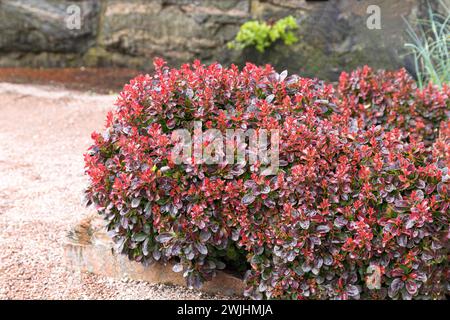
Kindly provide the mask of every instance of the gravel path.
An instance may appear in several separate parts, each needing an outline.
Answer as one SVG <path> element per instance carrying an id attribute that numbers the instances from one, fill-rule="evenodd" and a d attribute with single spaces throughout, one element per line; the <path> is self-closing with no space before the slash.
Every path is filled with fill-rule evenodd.
<path id="1" fill-rule="evenodd" d="M 196 291 L 174 286 L 156 285 L 125 279 L 113 279 L 86 273 L 73 272 L 66 268 L 61 244 L 69 228 L 90 212 L 81 203 L 81 193 L 87 182 L 83 172 L 83 155 L 90 143 L 90 133 L 103 127 L 106 111 L 113 106 L 115 96 L 89 94 L 46 87 L 0 83 L 0 290 L 0 299 L 198 299 L 223 298 L 218 296 L 213 297 Z"/>

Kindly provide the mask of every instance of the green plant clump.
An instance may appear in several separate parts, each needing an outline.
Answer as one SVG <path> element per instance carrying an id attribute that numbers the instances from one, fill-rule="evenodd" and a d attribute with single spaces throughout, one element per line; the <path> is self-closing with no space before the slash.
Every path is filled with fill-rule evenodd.
<path id="1" fill-rule="evenodd" d="M 228 44 L 228 48 L 240 50 L 249 47 L 255 47 L 259 52 L 263 52 L 275 42 L 278 40 L 282 40 L 285 45 L 291 45 L 297 42 L 298 40 L 293 31 L 299 28 L 294 16 L 287 16 L 273 24 L 269 24 L 265 22 L 253 21 L 245 22 L 241 27 L 234 40 Z"/>
<path id="2" fill-rule="evenodd" d="M 421 88 L 430 81 L 442 88 L 443 85 L 450 83 L 450 10 L 441 0 L 440 5 L 443 10 L 443 14 L 437 13 L 429 6 L 427 19 L 421 19 L 417 21 L 417 31 L 405 20 L 408 27 L 407 32 L 411 39 L 411 43 L 407 43 L 405 46 L 410 49 L 414 57 L 415 66 L 417 77 L 418 86 Z"/>

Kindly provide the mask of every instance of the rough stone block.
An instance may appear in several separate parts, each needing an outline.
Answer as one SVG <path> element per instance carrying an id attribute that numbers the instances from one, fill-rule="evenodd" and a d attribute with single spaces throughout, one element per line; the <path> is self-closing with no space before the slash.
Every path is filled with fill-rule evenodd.
<path id="1" fill-rule="evenodd" d="M 165 265 L 161 263 L 157 263 L 146 267 L 139 263 L 129 260 L 125 255 L 117 254 L 114 250 L 114 246 L 112 241 L 106 233 L 102 220 L 94 216 L 90 216 L 82 221 L 70 231 L 64 245 L 64 249 L 66 261 L 69 268 L 78 271 L 89 272 L 115 278 L 121 278 L 125 277 L 135 280 L 142 280 L 150 283 L 175 284 L 173 285 L 187 286 L 181 273 L 176 273 L 172 271 L 173 264 L 169 263 Z M 243 280 L 224 272 L 219 272 L 214 278 L 203 285 L 202 291 L 214 294 L 218 294 L 236 296 L 242 295 L 244 288 Z"/>
<path id="2" fill-rule="evenodd" d="M 0 51 L 11 52 L 17 51 L 22 52 L 63 52 L 67 53 L 84 52 L 86 49 L 95 44 L 100 8 L 99 2 L 86 0 L 77 2 L 71 1 L 30 0 L 25 1 L 17 0 L 2 0 L 0 3 Z M 80 29 L 72 29 L 67 27 L 66 18 L 68 17 L 67 8 L 75 3 L 80 9 Z"/>

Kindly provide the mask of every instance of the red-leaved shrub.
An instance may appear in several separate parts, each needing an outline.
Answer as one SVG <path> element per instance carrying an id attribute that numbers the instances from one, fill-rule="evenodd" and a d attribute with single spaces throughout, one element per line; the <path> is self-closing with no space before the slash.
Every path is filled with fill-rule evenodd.
<path id="1" fill-rule="evenodd" d="M 439 125 L 444 120 L 449 118 L 450 112 L 450 87 L 446 84 L 442 89 L 430 84 L 422 90 L 418 89 L 412 77 L 403 69 L 394 72 L 381 70 L 375 71 L 366 66 L 349 73 L 343 72 L 339 80 L 338 91 L 340 98 L 339 104 L 341 111 L 347 112 L 358 120 L 359 128 L 368 128 L 373 125 L 380 125 L 389 130 L 396 128 L 404 130 L 413 139 L 424 142 L 429 146 L 437 138 Z"/>
<path id="2" fill-rule="evenodd" d="M 170 70 L 161 59 L 156 59 L 154 75 L 139 76 L 126 85 L 117 102 L 117 110 L 108 114 L 105 132 L 93 134 L 94 144 L 85 156 L 86 168 L 91 180 L 86 195 L 108 222 L 108 229 L 122 252 L 132 259 L 146 264 L 158 261 L 176 260 L 174 271 L 183 272 L 188 284 L 197 287 L 227 265 L 246 269 L 246 295 L 256 298 L 332 299 L 443 298 L 447 290 L 447 254 L 450 196 L 447 162 L 438 160 L 448 155 L 448 141 L 441 137 L 432 150 L 416 139 L 405 139 L 407 123 L 391 117 L 397 110 L 390 99 L 402 100 L 401 95 L 389 87 L 378 88 L 376 81 L 360 87 L 361 96 L 374 91 L 377 96 L 360 98 L 372 99 L 389 111 L 387 118 L 370 114 L 374 124 L 388 122 L 392 127 L 355 126 L 353 117 L 365 120 L 358 112 L 367 112 L 354 102 L 353 93 L 341 100 L 332 87 L 319 81 L 276 73 L 270 66 L 260 67 L 249 64 L 240 71 L 235 67 L 225 68 L 216 63 L 206 67 L 197 62 Z M 278 129 L 280 137 L 279 153 L 280 165 L 277 175 L 267 176 L 261 174 L 259 164 L 241 165 L 223 162 L 213 165 L 204 163 L 176 164 L 169 157 L 175 142 L 170 137 L 175 129 L 183 128 L 193 132 L 193 120 L 202 121 L 203 129 Z M 425 99 L 413 92 L 402 105 L 441 104 L 441 93 L 435 92 Z M 341 79 L 340 94 L 351 86 L 344 75 Z M 401 71 L 398 81 L 414 86 Z M 350 112 L 341 111 L 347 102 Z M 384 91 L 388 97 L 380 97 Z"/>
<path id="3" fill-rule="evenodd" d="M 440 123 L 439 137 L 433 146 L 433 154 L 435 159 L 437 160 L 441 167 L 445 167 L 450 168 L 450 120 L 447 120 Z"/>

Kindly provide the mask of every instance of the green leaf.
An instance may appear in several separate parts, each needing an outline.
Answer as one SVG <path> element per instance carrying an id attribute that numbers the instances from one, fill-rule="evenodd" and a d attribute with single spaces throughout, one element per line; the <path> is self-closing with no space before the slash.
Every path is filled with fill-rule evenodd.
<path id="1" fill-rule="evenodd" d="M 148 236 L 148 235 L 142 232 L 138 233 L 133 235 L 133 240 L 137 242 L 141 242 L 145 240 Z"/>

